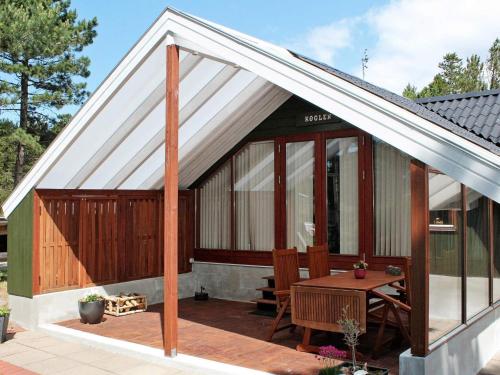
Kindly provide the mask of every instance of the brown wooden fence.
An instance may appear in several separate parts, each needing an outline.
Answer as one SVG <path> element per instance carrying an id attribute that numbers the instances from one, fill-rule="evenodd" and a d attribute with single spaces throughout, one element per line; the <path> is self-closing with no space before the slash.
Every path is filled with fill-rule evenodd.
<path id="1" fill-rule="evenodd" d="M 161 276 L 163 272 L 163 191 L 131 191 L 37 190 L 39 209 L 34 213 L 39 215 L 39 242 L 34 250 L 40 253 L 33 259 L 39 259 L 39 268 L 38 287 L 35 293 L 40 293 Z M 192 257 L 194 212 L 194 202 L 192 192 L 179 192 L 179 272 L 190 272 L 189 258 Z"/>

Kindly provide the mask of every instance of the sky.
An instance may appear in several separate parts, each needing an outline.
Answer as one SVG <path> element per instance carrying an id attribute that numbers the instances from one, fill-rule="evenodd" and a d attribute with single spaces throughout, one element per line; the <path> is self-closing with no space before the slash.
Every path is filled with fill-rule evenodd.
<path id="1" fill-rule="evenodd" d="M 432 80 L 438 70 L 437 65 L 446 52 L 456 52 L 463 58 L 477 52 L 484 59 L 495 38 L 500 36 L 500 0 L 396 0 L 391 1 L 363 0 L 246 0 L 191 0 L 167 1 L 151 0 L 72 0 L 72 6 L 82 18 L 97 17 L 99 24 L 95 41 L 83 51 L 91 60 L 91 75 L 87 82 L 89 91 L 93 91 L 167 6 L 169 6 L 309 56 L 347 72 L 361 77 L 361 60 L 366 48 L 369 59 L 364 79 L 400 94 L 408 82 L 420 88 Z"/>

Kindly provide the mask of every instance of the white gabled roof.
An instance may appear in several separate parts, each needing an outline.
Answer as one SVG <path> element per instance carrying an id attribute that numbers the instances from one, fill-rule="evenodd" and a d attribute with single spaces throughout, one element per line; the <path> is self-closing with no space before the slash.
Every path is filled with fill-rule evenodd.
<path id="1" fill-rule="evenodd" d="M 167 8 L 82 107 L 5 202 L 3 208 L 7 217 L 32 188 L 73 189 L 157 189 L 162 187 L 164 154 L 166 39 L 168 33 L 180 47 L 180 118 L 179 141 L 180 187 L 187 187 L 293 94 L 314 104 L 394 146 L 491 198 L 500 202 L 500 157 L 493 153 L 393 103 L 304 61 L 284 49 L 201 19 Z"/>

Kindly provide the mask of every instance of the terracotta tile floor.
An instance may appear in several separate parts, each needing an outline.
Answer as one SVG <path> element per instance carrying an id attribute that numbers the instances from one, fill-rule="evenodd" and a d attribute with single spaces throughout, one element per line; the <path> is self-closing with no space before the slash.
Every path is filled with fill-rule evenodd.
<path id="1" fill-rule="evenodd" d="M 292 334 L 287 330 L 277 333 L 271 344 L 264 339 L 273 318 L 250 314 L 255 308 L 255 304 L 212 299 L 201 303 L 190 299 L 179 300 L 179 353 L 191 355 L 222 362 L 265 371 L 275 374 L 316 374 L 321 366 L 313 354 L 297 352 L 294 348 L 301 340 L 301 329 Z M 106 315 L 103 323 L 96 325 L 86 325 L 77 320 L 72 320 L 59 323 L 64 326 L 101 335 L 155 347 L 162 348 L 162 331 L 161 324 L 163 304 L 149 306 L 147 312 L 120 317 Z M 370 364 L 391 368 L 391 374 L 397 374 L 398 356 L 402 349 L 391 352 L 377 361 L 367 358 Z M 313 345 L 333 344 L 337 346 L 342 345 L 342 338 L 335 335 L 320 334 L 313 336 Z"/>

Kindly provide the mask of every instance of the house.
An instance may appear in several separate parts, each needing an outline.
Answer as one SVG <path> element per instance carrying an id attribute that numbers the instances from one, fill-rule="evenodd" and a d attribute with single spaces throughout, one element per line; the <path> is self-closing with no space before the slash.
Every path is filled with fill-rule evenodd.
<path id="1" fill-rule="evenodd" d="M 178 345 L 178 299 L 191 296 L 201 284 L 215 297 L 230 300 L 250 300 L 272 264 L 271 248 L 298 248 L 302 267 L 308 267 L 303 253 L 308 245 L 328 243 L 330 269 L 349 270 L 354 262 L 364 257 L 372 270 L 384 270 L 387 265 L 402 265 L 405 256 L 412 258 L 411 348 L 399 356 L 400 374 L 475 373 L 500 349 L 500 244 L 500 135 L 498 91 L 420 100 L 416 103 L 306 57 L 202 19 L 168 8 L 140 39 L 64 129 L 2 206 L 9 221 L 9 295 L 13 320 L 29 328 L 77 317 L 76 300 L 94 288 L 105 294 L 135 289 L 147 293 L 150 303 L 164 302 L 162 333 L 165 356 L 176 356 Z"/>

